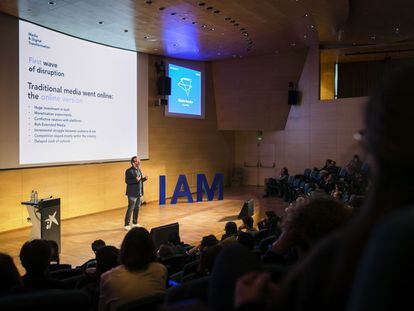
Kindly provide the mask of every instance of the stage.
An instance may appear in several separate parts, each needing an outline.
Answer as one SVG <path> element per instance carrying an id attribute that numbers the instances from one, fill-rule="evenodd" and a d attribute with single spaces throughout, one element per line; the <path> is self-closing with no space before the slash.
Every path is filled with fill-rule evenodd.
<path id="1" fill-rule="evenodd" d="M 273 210 L 280 215 L 287 204 L 277 197 L 263 198 L 263 187 L 229 187 L 224 189 L 224 200 L 220 201 L 215 200 L 191 203 L 187 203 L 183 200 L 174 205 L 168 204 L 159 207 L 158 202 L 151 202 L 142 206 L 139 215 L 139 223 L 150 231 L 152 227 L 178 222 L 180 226 L 180 237 L 185 243 L 196 244 L 204 235 L 213 234 L 220 238 L 224 230 L 224 226 L 227 221 L 235 221 L 239 226 L 241 222 L 237 217 L 244 202 L 249 199 L 254 199 L 255 223 L 262 218 L 266 210 Z M 123 223 L 126 207 L 113 210 L 66 220 L 61 222 L 61 239 L 62 247 L 60 257 L 62 263 L 68 263 L 77 266 L 94 257 L 90 244 L 97 239 L 103 239 L 107 245 L 113 245 L 119 247 L 126 232 L 123 227 Z M 18 257 L 21 246 L 29 237 L 30 227 L 0 234 L 0 252 L 9 253 L 13 258 L 20 271 L 24 273 Z"/>

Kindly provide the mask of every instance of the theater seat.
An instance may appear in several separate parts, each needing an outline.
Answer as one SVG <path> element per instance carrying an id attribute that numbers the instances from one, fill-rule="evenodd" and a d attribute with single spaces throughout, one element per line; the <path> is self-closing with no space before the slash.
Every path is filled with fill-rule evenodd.
<path id="1" fill-rule="evenodd" d="M 15 294 L 10 296 L 0 297 L 0 310 L 5 311 L 14 311 L 50 310 L 69 311 L 73 310 L 80 311 L 89 311 L 91 306 L 89 297 L 81 291 L 75 290 L 43 290 L 45 291 L 40 291 L 21 294 Z"/>
<path id="2" fill-rule="evenodd" d="M 165 294 L 158 294 L 146 297 L 135 300 L 122 305 L 117 308 L 117 311 L 132 311 L 139 310 L 152 311 L 152 310 L 156 311 L 164 302 L 165 298 Z"/>

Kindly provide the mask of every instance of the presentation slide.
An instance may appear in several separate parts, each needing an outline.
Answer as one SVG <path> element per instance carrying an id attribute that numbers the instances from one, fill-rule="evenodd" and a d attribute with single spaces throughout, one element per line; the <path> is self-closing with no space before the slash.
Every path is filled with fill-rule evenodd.
<path id="1" fill-rule="evenodd" d="M 171 79 L 171 95 L 169 96 L 168 107 L 168 114 L 180 115 L 195 116 L 202 117 L 201 84 L 202 84 L 201 77 L 201 72 L 199 71 L 187 68 L 170 63 L 168 66 L 168 75 Z"/>
<path id="2" fill-rule="evenodd" d="M 19 30 L 19 164 L 24 165 L 31 164 L 115 160 L 128 159 L 137 152 L 137 53 L 105 46 L 82 40 L 58 33 L 20 20 Z"/>

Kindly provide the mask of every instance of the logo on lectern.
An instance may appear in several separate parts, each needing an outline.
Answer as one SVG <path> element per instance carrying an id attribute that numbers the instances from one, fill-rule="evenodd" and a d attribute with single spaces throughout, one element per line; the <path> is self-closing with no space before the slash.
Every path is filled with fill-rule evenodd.
<path id="1" fill-rule="evenodd" d="M 46 224 L 46 228 L 47 230 L 51 229 L 53 223 L 54 223 L 58 226 L 59 224 L 56 218 L 56 215 L 57 211 L 56 211 L 52 214 L 54 215 L 50 215 L 49 214 L 48 219 L 45 220 Z"/>

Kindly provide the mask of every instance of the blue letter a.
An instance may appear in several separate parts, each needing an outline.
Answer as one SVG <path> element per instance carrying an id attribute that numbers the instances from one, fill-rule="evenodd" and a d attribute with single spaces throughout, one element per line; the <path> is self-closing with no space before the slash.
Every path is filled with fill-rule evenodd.
<path id="1" fill-rule="evenodd" d="M 193 200 L 187 180 L 185 175 L 179 175 L 179 176 L 174 192 L 173 196 L 171 200 L 171 204 L 176 204 L 179 196 L 187 196 L 187 198 L 189 203 L 193 203 Z M 183 187 L 183 191 L 181 191 L 181 187 Z"/>
<path id="2" fill-rule="evenodd" d="M 205 189 L 207 197 L 208 202 L 209 201 L 213 200 L 216 189 L 218 189 L 218 200 L 223 200 L 223 185 L 224 175 L 221 173 L 216 173 L 214 177 L 214 179 L 211 187 L 210 189 L 205 175 L 203 174 L 197 174 L 197 201 L 199 202 L 203 200 L 203 189 Z"/>

